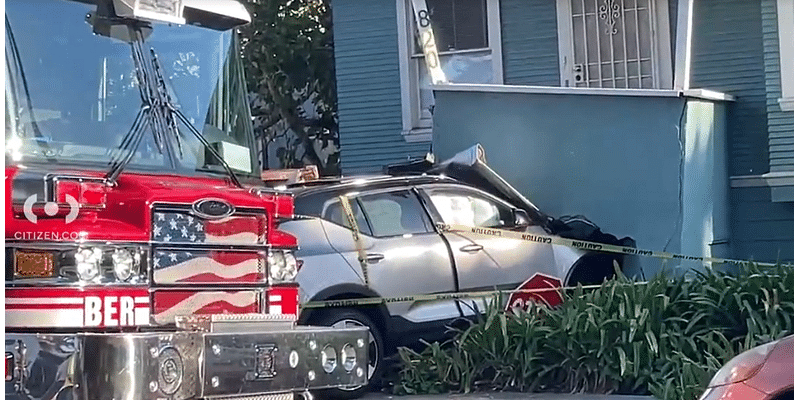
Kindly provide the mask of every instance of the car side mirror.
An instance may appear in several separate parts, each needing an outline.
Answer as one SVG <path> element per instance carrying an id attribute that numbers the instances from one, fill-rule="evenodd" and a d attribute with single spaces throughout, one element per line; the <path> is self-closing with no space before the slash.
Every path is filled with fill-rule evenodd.
<path id="1" fill-rule="evenodd" d="M 532 224 L 532 222 L 529 216 L 525 210 L 519 209 L 513 209 L 514 219 L 514 227 L 517 228 L 522 227 L 526 227 Z"/>

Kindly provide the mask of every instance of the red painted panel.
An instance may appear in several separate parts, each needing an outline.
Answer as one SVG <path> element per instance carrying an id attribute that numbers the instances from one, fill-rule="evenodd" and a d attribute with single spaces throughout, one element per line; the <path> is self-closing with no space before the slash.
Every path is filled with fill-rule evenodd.
<path id="1" fill-rule="evenodd" d="M 259 312 L 259 291 L 255 290 L 241 291 L 198 291 L 176 290 L 162 290 L 153 292 L 153 312 L 154 320 L 159 324 L 173 324 L 176 317 L 181 316 L 215 314 L 243 314 Z"/>
<path id="2" fill-rule="evenodd" d="M 299 307 L 299 295 L 297 286 L 276 286 L 269 288 L 267 293 L 268 307 L 267 312 L 270 314 L 276 314 L 293 315 L 297 316 Z"/>
<path id="3" fill-rule="evenodd" d="M 89 241 L 126 241 L 141 242 L 150 240 L 152 206 L 156 203 L 190 204 L 202 198 L 218 198 L 226 201 L 238 208 L 261 209 L 268 218 L 268 226 L 272 226 L 275 215 L 289 213 L 292 200 L 289 196 L 259 196 L 252 193 L 246 188 L 234 188 L 224 179 L 219 178 L 157 174 L 128 173 L 122 174 L 114 187 L 101 189 L 92 185 L 80 188 L 82 200 L 91 203 L 105 200 L 105 207 L 101 209 L 81 209 L 77 220 L 66 222 L 63 213 L 51 217 L 43 216 L 34 223 L 25 218 L 21 204 L 12 207 L 11 195 L 13 188 L 13 181 L 18 172 L 18 167 L 6 167 L 6 239 L 24 240 L 21 233 L 29 240 L 47 232 L 51 238 L 53 232 L 79 233 L 82 238 Z M 271 244 L 283 247 L 296 246 L 296 238 L 286 233 L 270 234 Z M 105 173 L 98 171 L 65 171 L 72 175 L 78 175 L 88 178 L 102 178 Z M 58 171 L 46 171 L 53 174 Z"/>

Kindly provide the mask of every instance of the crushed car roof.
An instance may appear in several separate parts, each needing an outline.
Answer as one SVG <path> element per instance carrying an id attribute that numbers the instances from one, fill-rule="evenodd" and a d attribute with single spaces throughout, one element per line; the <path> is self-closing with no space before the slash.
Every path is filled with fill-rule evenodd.
<path id="1" fill-rule="evenodd" d="M 403 185 L 417 185 L 431 183 L 452 183 L 481 189 L 506 201 L 513 206 L 526 211 L 534 224 L 543 226 L 547 232 L 574 239 L 587 240 L 616 245 L 635 247 L 635 241 L 628 237 L 621 239 L 604 232 L 595 224 L 583 216 L 565 216 L 554 218 L 539 210 L 532 202 L 519 192 L 486 164 L 485 151 L 479 143 L 446 160 L 436 164 L 432 156 L 386 167 L 383 174 L 326 178 L 285 185 L 281 189 L 297 196 L 302 196 L 334 190 L 356 188 L 360 185 L 370 184 L 370 188 L 392 187 Z"/>
<path id="2" fill-rule="evenodd" d="M 356 187 L 368 184 L 372 187 L 380 186 L 384 185 L 388 187 L 401 185 L 435 183 L 447 183 L 466 184 L 453 178 L 441 175 L 434 175 L 421 174 L 417 175 L 404 175 L 400 176 L 384 175 L 376 175 L 346 176 L 338 178 L 326 178 L 287 185 L 285 186 L 287 191 L 296 195 L 300 195 L 328 190 L 333 187 L 338 188 L 351 186 Z"/>

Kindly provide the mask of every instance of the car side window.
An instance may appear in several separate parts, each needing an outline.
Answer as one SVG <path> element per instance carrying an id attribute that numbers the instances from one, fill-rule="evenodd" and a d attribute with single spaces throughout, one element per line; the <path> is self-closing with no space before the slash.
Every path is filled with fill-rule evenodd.
<path id="1" fill-rule="evenodd" d="M 348 228 L 351 228 L 346 215 L 343 210 L 341 202 L 336 198 L 325 205 L 322 217 L 323 219 Z M 359 231 L 364 234 L 371 235 L 368 224 L 360 206 L 357 202 L 351 201 L 350 203 Z"/>
<path id="2" fill-rule="evenodd" d="M 448 191 L 434 190 L 429 195 L 434 206 L 441 217 L 444 223 L 452 225 L 461 225 L 481 227 L 506 227 L 514 224 L 514 214 L 511 208 L 503 204 L 475 193 L 464 191 L 452 192 Z"/>
<path id="3" fill-rule="evenodd" d="M 362 196 L 359 199 L 375 237 L 387 237 L 431 232 L 432 228 L 416 195 L 407 190 Z"/>
<path id="4" fill-rule="evenodd" d="M 315 194 L 305 195 L 299 196 L 295 198 L 295 214 L 299 215 L 315 217 L 321 217 L 331 199 L 331 193 L 317 193 Z"/>

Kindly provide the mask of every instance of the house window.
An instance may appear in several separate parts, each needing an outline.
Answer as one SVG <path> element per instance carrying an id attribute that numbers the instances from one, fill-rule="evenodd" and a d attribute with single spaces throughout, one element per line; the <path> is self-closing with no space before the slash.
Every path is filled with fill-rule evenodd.
<path id="1" fill-rule="evenodd" d="M 778 27 L 780 60 L 781 90 L 782 93 L 779 102 L 780 106 L 783 111 L 793 111 L 793 42 L 793 0 L 777 0 Z"/>
<path id="2" fill-rule="evenodd" d="M 561 80 L 563 86 L 578 87 L 629 88 L 644 89 L 664 89 L 673 87 L 670 48 L 667 0 L 557 0 L 560 51 L 562 63 Z"/>
<path id="3" fill-rule="evenodd" d="M 454 83 L 502 83 L 502 67 L 500 41 L 499 0 L 423 0 L 434 34 L 441 67 L 448 81 Z M 399 42 L 401 73 L 401 83 L 403 87 L 403 132 L 408 141 L 429 140 L 432 124 L 432 114 L 435 104 L 431 88 L 431 80 L 419 42 L 414 19 L 414 8 L 410 0 L 398 0 L 398 27 L 405 35 L 399 35 Z"/>

